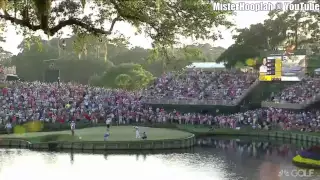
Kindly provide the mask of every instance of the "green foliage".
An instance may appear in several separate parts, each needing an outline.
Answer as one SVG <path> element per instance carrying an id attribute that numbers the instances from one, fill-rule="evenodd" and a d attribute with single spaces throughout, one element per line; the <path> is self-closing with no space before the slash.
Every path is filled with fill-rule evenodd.
<path id="1" fill-rule="evenodd" d="M 92 85 L 99 86 L 103 86 L 101 79 L 101 77 L 99 75 L 95 74 L 94 75 L 90 77 L 88 83 Z"/>
<path id="2" fill-rule="evenodd" d="M 120 88 L 133 90 L 136 89 L 140 89 L 146 87 L 154 78 L 152 74 L 144 69 L 141 65 L 137 64 L 129 63 L 124 63 L 119 65 L 118 65 L 107 69 L 105 73 L 101 76 L 100 81 L 95 82 L 98 84 L 91 84 L 94 85 L 98 85 L 110 88 Z"/>
<path id="3" fill-rule="evenodd" d="M 131 63 L 140 64 L 143 68 L 154 76 L 159 76 L 164 72 L 181 69 L 192 62 L 203 61 L 214 61 L 224 49 L 222 48 L 215 48 L 208 45 L 188 46 L 188 47 L 173 49 L 170 52 L 170 57 L 169 59 L 158 56 L 158 59 L 148 61 L 152 50 L 139 47 L 129 49 L 124 41 L 116 41 L 110 40 L 108 44 L 105 43 L 105 39 L 101 42 L 94 38 L 90 39 L 90 36 L 86 36 L 88 45 L 87 48 L 87 53 L 82 55 L 80 59 L 77 52 L 73 51 L 74 41 L 78 41 L 78 36 L 74 36 L 65 40 L 66 47 L 60 48 L 61 40 L 55 39 L 48 41 L 41 41 L 36 37 L 26 39 L 21 45 L 29 44 L 31 48 L 25 48 L 23 52 L 3 62 L 8 66 L 15 65 L 17 68 L 17 72 L 20 77 L 27 81 L 43 80 L 44 71 L 48 68 L 51 63 L 55 63 L 55 66 L 60 69 L 61 81 L 73 81 L 87 84 L 90 80 L 90 84 L 94 84 L 99 86 L 103 86 L 103 84 L 100 80 L 100 76 L 108 69 L 114 66 Z M 118 74 L 127 74 L 126 70 Z M 39 45 L 41 45 L 42 51 L 39 51 Z M 105 51 L 109 52 L 105 58 Z M 114 76 L 113 83 L 115 80 L 116 76 Z"/>
<path id="4" fill-rule="evenodd" d="M 207 59 L 204 55 L 202 49 L 201 49 L 197 46 L 189 46 L 191 45 L 180 48 L 165 48 L 157 47 L 151 50 L 151 51 L 148 57 L 148 62 L 151 63 L 159 62 L 161 64 L 159 64 L 162 68 L 163 72 L 164 72 L 168 69 L 178 70 L 185 67 L 185 66 L 190 64 L 193 62 L 202 62 L 207 60 Z"/>
<path id="5" fill-rule="evenodd" d="M 217 60 L 217 62 L 225 62 L 227 66 L 228 67 L 232 67 L 236 65 L 239 61 L 243 64 L 245 64 L 245 60 L 249 58 L 254 58 L 259 56 L 260 54 L 259 50 L 257 49 L 253 46 L 241 45 L 235 44 L 231 46 L 228 49 L 222 53 Z"/>
<path id="6" fill-rule="evenodd" d="M 310 75 L 313 75 L 314 74 L 314 70 L 318 68 L 320 68 L 320 55 L 313 55 L 309 57 L 308 60 L 308 68 L 307 70 Z"/>
<path id="7" fill-rule="evenodd" d="M 38 44 L 31 44 L 30 50 L 25 50 L 18 55 L 13 57 L 9 65 L 16 65 L 18 75 L 27 81 L 43 80 L 45 71 L 51 63 L 54 63 L 56 67 L 60 68 L 61 81 L 73 81 L 83 83 L 88 83 L 89 77 L 95 74 L 103 73 L 108 65 L 109 64 L 102 61 L 95 61 L 93 56 L 92 58 L 87 57 L 86 60 L 79 60 L 76 54 L 73 53 L 63 52 L 59 56 L 59 51 L 57 46 L 54 44 L 57 44 L 57 40 L 51 40 L 53 41 L 43 43 L 43 47 L 42 53 L 38 51 Z M 50 61 L 50 59 L 54 60 L 56 61 Z"/>
<path id="8" fill-rule="evenodd" d="M 6 61 L 10 61 L 12 56 L 13 55 L 9 52 L 5 50 L 1 47 L 0 48 L 0 61 L 2 61 L 1 65 L 2 64 L 3 65 L 7 65 L 5 63 Z M 0 41 L 1 43 L 2 39 L 0 36 Z"/>
<path id="9" fill-rule="evenodd" d="M 129 75 L 125 74 L 122 74 L 118 75 L 115 79 L 115 84 L 119 87 L 123 89 L 129 89 L 129 88 L 132 83 L 132 79 Z"/>
<path id="10" fill-rule="evenodd" d="M 137 33 L 149 36 L 153 41 L 154 45 L 164 48 L 170 47 L 174 44 L 178 44 L 178 37 L 191 37 L 195 40 L 202 39 L 209 39 L 216 40 L 220 35 L 217 30 L 218 26 L 232 27 L 232 23 L 227 18 L 233 12 L 225 11 L 214 11 L 210 1 L 196 0 L 181 1 L 161 0 L 152 1 L 140 0 L 127 1 L 113 0 L 104 1 L 98 0 L 87 1 L 85 0 L 62 0 L 58 1 L 48 0 L 28 0 L 16 1 L 0 0 L 0 7 L 5 13 L 0 15 L 0 19 L 9 21 L 14 26 L 22 30 L 22 32 L 28 31 L 33 33 L 40 30 L 49 36 L 59 35 L 63 27 L 68 27 L 72 28 L 74 34 L 99 36 L 103 35 L 108 36 L 117 34 L 113 32 L 115 24 L 120 21 L 129 23 L 137 29 Z M 85 43 L 78 42 L 80 47 L 75 46 L 78 52 L 84 52 L 89 45 Z M 84 6 L 89 6 L 93 10 L 85 15 Z M 226 2 L 229 0 L 216 0 L 216 2 Z M 106 22 L 109 22 L 109 27 L 105 28 Z"/>
<path id="11" fill-rule="evenodd" d="M 235 44 L 229 47 L 217 60 L 219 62 L 225 62 L 230 66 L 234 66 L 239 61 L 244 62 L 249 58 L 258 58 L 261 52 L 267 50 L 273 50 L 277 49 L 282 50 L 289 46 L 294 45 L 296 49 L 307 49 L 313 53 L 318 53 L 319 51 L 320 28 L 319 27 L 320 13 L 312 11 L 278 11 L 274 10 L 274 11 L 269 12 L 269 18 L 262 23 L 254 24 L 247 28 L 237 30 L 237 34 L 234 36 Z M 292 4 L 301 3 L 314 3 L 313 1 L 307 0 L 294 0 Z"/>
<path id="12" fill-rule="evenodd" d="M 244 68 L 245 66 L 245 64 L 239 61 L 235 64 L 236 69 L 237 68 Z"/>

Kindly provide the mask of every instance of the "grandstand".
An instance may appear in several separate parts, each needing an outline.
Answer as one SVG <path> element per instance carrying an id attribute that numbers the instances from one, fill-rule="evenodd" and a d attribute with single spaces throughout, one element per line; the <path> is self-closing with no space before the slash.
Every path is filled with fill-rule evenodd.
<path id="1" fill-rule="evenodd" d="M 320 79 L 318 78 L 307 78 L 297 83 L 292 84 L 288 86 L 283 90 L 282 91 L 271 96 L 266 100 L 262 102 L 262 107 L 272 107 L 276 108 L 293 109 L 299 110 L 300 109 L 304 109 L 320 100 Z"/>
<path id="2" fill-rule="evenodd" d="M 242 101 L 255 86 L 259 84 L 257 73 L 249 72 L 244 72 L 237 70 L 226 71 L 224 64 L 210 63 L 194 63 L 186 67 L 187 68 L 181 73 L 168 73 L 163 75 L 156 80 L 153 86 L 150 86 L 144 94 L 144 100 L 149 104 L 172 104 L 181 105 L 179 104 L 198 105 L 237 106 Z"/>
<path id="3" fill-rule="evenodd" d="M 296 112 L 289 110 L 282 109 L 278 107 L 271 108 L 260 108 L 242 112 L 239 112 L 239 106 L 232 104 L 217 104 L 224 99 L 228 99 L 225 101 L 235 102 L 241 97 L 236 94 L 228 94 L 231 87 L 235 86 L 240 89 L 246 90 L 256 82 L 256 75 L 253 73 L 245 73 L 238 71 L 221 71 L 217 72 L 196 70 L 191 70 L 181 74 L 169 73 L 157 79 L 154 84 L 150 89 L 146 91 L 146 97 L 158 97 L 154 100 L 159 103 L 148 104 L 144 98 L 141 98 L 139 93 L 130 92 L 122 90 L 116 90 L 93 87 L 71 83 L 61 83 L 59 87 L 57 83 L 29 82 L 7 82 L 7 87 L 1 89 L 0 104 L 2 108 L 0 112 L 1 122 L 3 124 L 9 120 L 14 123 L 23 123 L 30 120 L 39 119 L 43 121 L 55 123 L 58 122 L 63 123 L 73 120 L 82 120 L 88 122 L 102 122 L 107 118 L 112 118 L 114 122 L 120 119 L 127 124 L 134 122 L 168 122 L 198 124 L 213 124 L 224 127 L 234 127 L 242 125 L 257 124 L 261 127 L 268 123 L 275 122 L 285 122 L 285 125 L 281 125 L 283 129 L 289 128 L 305 128 L 306 124 L 313 122 L 311 130 L 316 130 L 320 121 L 320 112 L 315 109 L 308 110 L 303 112 Z M 280 93 L 272 93 L 269 102 L 285 105 L 284 103 L 300 104 L 313 97 L 313 94 L 319 92 L 320 86 L 319 79 L 310 78 L 309 80 L 296 83 L 288 83 L 282 87 L 282 92 L 279 85 L 283 85 L 283 83 L 274 84 L 273 90 L 278 90 Z M 258 90 L 271 88 L 271 84 L 259 83 L 251 92 L 255 93 Z M 207 108 L 197 102 L 208 100 Z M 187 102 L 186 97 L 193 100 Z M 294 122 L 294 126 L 287 122 Z M 179 103 L 168 104 L 174 101 Z M 215 84 L 214 88 L 208 88 Z M 202 93 L 204 96 L 197 96 Z M 184 101 L 179 101 L 181 97 Z M 301 119 L 307 120 L 302 122 Z M 207 92 L 208 89 L 213 90 Z M 223 89 L 228 91 L 220 91 Z M 275 102 L 280 99 L 281 101 Z"/>

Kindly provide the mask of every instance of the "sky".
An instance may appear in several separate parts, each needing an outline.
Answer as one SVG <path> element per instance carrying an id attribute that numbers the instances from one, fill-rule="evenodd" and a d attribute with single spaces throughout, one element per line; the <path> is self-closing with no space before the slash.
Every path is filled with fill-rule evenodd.
<path id="1" fill-rule="evenodd" d="M 251 11 L 236 11 L 237 15 L 233 17 L 234 24 L 235 23 L 237 28 L 243 28 L 248 27 L 252 24 L 260 23 L 264 21 L 267 17 L 268 11 L 257 11 L 259 12 Z M 131 27 L 129 23 L 121 22 L 116 24 L 115 29 L 119 31 L 129 38 L 130 46 L 139 46 L 145 48 L 151 48 L 151 39 L 142 35 L 135 35 L 135 31 L 133 27 Z M 19 53 L 19 50 L 17 49 L 18 45 L 22 42 L 23 38 L 22 36 L 17 34 L 13 26 L 9 26 L 6 33 L 5 32 L 6 41 L 5 43 L 1 43 L 0 46 L 5 50 L 15 54 Z M 202 41 L 199 43 L 209 43 L 215 46 L 219 46 L 227 48 L 235 42 L 232 39 L 232 31 L 221 28 L 222 34 L 223 39 L 218 40 L 214 42 L 210 41 L 211 40 L 206 41 Z M 192 44 L 192 39 L 183 39 L 181 40 L 183 44 Z M 257 3 L 263 1 L 254 1 Z M 249 3 L 253 1 L 245 1 Z"/>

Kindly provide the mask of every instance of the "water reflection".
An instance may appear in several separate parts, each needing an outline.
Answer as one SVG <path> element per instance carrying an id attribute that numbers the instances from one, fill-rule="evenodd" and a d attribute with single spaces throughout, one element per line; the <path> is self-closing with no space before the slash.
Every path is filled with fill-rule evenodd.
<path id="1" fill-rule="evenodd" d="M 141 159 L 141 157 L 143 161 L 146 161 L 147 156 L 148 155 L 144 154 L 139 155 L 141 154 L 136 154 L 136 161 L 142 160 Z"/>
<path id="2" fill-rule="evenodd" d="M 216 149 L 220 149 L 222 153 L 229 154 L 234 154 L 248 158 L 250 157 L 255 158 L 277 158 L 281 157 L 285 158 L 292 157 L 298 153 L 301 149 L 302 150 L 309 147 L 308 146 L 302 147 L 304 146 L 298 146 L 295 144 L 291 144 L 284 142 L 279 143 L 270 141 L 256 141 L 249 139 L 233 139 L 225 140 L 214 138 L 202 138 L 197 141 L 198 145 L 202 147 L 202 149 L 210 148 Z"/>
<path id="3" fill-rule="evenodd" d="M 313 177 L 279 177 L 279 172 L 282 171 L 292 172 L 298 169 L 297 167 L 293 166 L 291 162 L 293 157 L 301 150 L 311 147 L 303 143 L 297 142 L 294 144 L 285 140 L 281 142 L 277 141 L 260 140 L 244 139 L 219 139 L 211 137 L 206 138 L 198 139 L 198 144 L 201 148 L 196 149 L 197 152 L 201 151 L 201 154 L 209 153 L 213 153 L 220 157 L 224 157 L 228 163 L 226 164 L 231 171 L 231 168 L 234 172 L 250 179 L 273 180 L 284 179 L 292 180 L 297 179 L 309 179 L 307 180 L 319 179 L 320 174 L 320 170 L 315 170 Z"/>
<path id="4" fill-rule="evenodd" d="M 43 180 L 55 180 L 63 178 L 82 179 L 91 179 L 95 178 L 100 179 L 131 179 L 148 180 L 151 178 L 154 180 L 172 179 L 179 180 L 240 180 L 308 180 L 318 179 L 316 176 L 307 178 L 295 177 L 279 177 L 278 174 L 281 170 L 289 171 L 297 168 L 292 166 L 291 159 L 302 147 L 289 144 L 264 141 L 254 141 L 247 139 L 224 140 L 213 138 L 206 138 L 198 141 L 199 146 L 194 149 L 190 152 L 158 154 L 144 154 L 140 153 L 135 155 L 89 154 L 84 154 L 75 152 L 63 153 L 58 153 L 36 152 L 28 150 L 4 149 L 0 149 L 0 179 L 9 180 L 14 180 L 21 179 L 22 175 L 24 179 Z M 16 173 L 18 169 L 20 173 Z"/>
<path id="5" fill-rule="evenodd" d="M 74 152 L 72 150 L 70 153 L 70 161 L 72 165 L 74 162 Z"/>

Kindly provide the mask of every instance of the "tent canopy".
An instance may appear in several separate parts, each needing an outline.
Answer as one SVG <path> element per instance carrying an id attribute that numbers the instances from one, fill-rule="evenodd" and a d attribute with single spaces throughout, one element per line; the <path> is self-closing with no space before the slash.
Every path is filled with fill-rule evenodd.
<path id="1" fill-rule="evenodd" d="M 218 69 L 225 68 L 225 65 L 223 63 L 207 62 L 202 62 L 200 63 L 193 63 L 185 67 L 188 68 L 204 69 Z"/>

